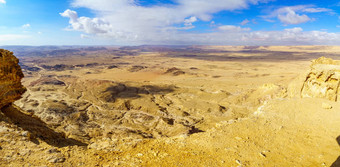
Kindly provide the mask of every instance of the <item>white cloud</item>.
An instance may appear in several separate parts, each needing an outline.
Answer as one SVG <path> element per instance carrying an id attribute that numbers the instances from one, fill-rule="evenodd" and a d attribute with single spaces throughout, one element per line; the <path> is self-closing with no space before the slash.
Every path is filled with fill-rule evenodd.
<path id="1" fill-rule="evenodd" d="M 268 21 L 272 21 L 271 17 L 272 18 L 277 17 L 281 22 L 288 25 L 289 24 L 299 24 L 314 20 L 314 19 L 309 17 L 307 14 L 307 13 L 311 13 L 330 12 L 331 14 L 332 10 L 331 9 L 323 8 L 317 8 L 312 5 L 298 5 L 296 6 L 292 6 L 282 7 L 278 9 L 273 11 L 273 12 L 266 16 L 264 16 L 264 19 Z"/>
<path id="2" fill-rule="evenodd" d="M 250 21 L 247 19 L 244 20 L 240 23 L 241 25 L 245 25 L 249 23 Z"/>
<path id="3" fill-rule="evenodd" d="M 197 18 L 193 16 L 189 18 L 184 20 L 184 25 L 187 26 L 192 26 L 192 22 L 193 23 L 197 21 Z"/>
<path id="4" fill-rule="evenodd" d="M 165 29 L 170 30 L 187 30 L 195 28 L 196 27 L 192 24 L 197 21 L 199 20 L 195 17 L 193 16 L 189 18 L 184 20 L 184 27 L 174 27 L 164 28 L 165 31 Z"/>
<path id="5" fill-rule="evenodd" d="M 77 12 L 69 9 L 59 15 L 69 18 L 69 26 L 67 30 L 79 31 L 83 33 L 80 37 L 85 38 L 90 37 L 96 39 L 109 39 L 114 41 L 118 44 L 130 44 L 134 45 L 145 44 L 201 44 L 205 45 L 209 44 L 214 45 L 278 45 L 319 44 L 324 45 L 340 43 L 340 33 L 329 33 L 321 31 L 305 31 L 301 28 L 297 27 L 280 31 L 251 31 L 251 29 L 233 25 L 220 25 L 212 20 L 214 14 L 220 11 L 226 10 L 230 11 L 244 9 L 251 5 L 266 1 L 260 0 L 175 0 L 176 3 L 171 5 L 160 5 L 144 7 L 139 5 L 137 0 L 73 0 L 72 7 L 82 7 L 90 9 L 96 16 L 92 18 L 88 17 L 78 16 Z M 313 19 L 306 15 L 309 13 L 326 12 L 331 10 L 310 6 L 295 6 L 279 8 L 263 18 L 270 20 L 277 18 L 285 24 L 296 24 L 313 20 Z M 192 28 L 199 21 L 204 21 L 212 27 L 216 27 L 214 31 L 207 32 L 187 31 L 183 31 Z M 243 25 L 248 21 L 244 20 Z"/>
<path id="6" fill-rule="evenodd" d="M 289 29 L 285 29 L 284 31 L 288 32 L 297 33 L 301 32 L 304 30 L 300 27 L 296 27 Z"/>
<path id="7" fill-rule="evenodd" d="M 0 0 L 0 4 L 6 4 L 6 0 Z"/>
<path id="8" fill-rule="evenodd" d="M 306 8 L 301 11 L 311 13 L 328 12 L 332 12 L 332 10 L 325 8 Z"/>
<path id="9" fill-rule="evenodd" d="M 103 20 L 104 19 L 94 18 L 93 19 L 86 17 L 78 17 L 78 16 L 77 12 L 68 9 L 62 13 L 59 14 L 64 17 L 68 17 L 70 20 L 69 19 L 70 26 L 68 30 L 73 30 L 82 31 L 91 34 L 95 34 L 108 33 L 111 29 L 111 25 Z"/>
<path id="10" fill-rule="evenodd" d="M 224 26 L 219 26 L 218 29 L 222 31 L 236 32 L 245 31 L 249 31 L 252 29 L 248 28 L 241 28 L 240 26 L 228 25 L 222 25 Z"/>
<path id="11" fill-rule="evenodd" d="M 208 33 L 179 33 L 174 36 L 167 37 L 166 40 L 162 40 L 154 41 L 148 44 L 191 44 L 214 45 L 337 45 L 340 41 L 340 33 L 331 33 L 320 31 L 303 31 L 303 29 L 299 27 L 294 28 L 282 30 L 283 31 L 220 31 Z M 165 36 L 160 36 L 163 37 L 165 38 Z"/>
<path id="12" fill-rule="evenodd" d="M 304 14 L 302 15 L 296 14 L 295 11 L 289 8 L 286 8 L 286 13 L 284 14 L 280 14 L 278 15 L 278 19 L 282 22 L 286 24 L 298 24 L 307 22 L 311 20 L 308 16 Z"/>
<path id="13" fill-rule="evenodd" d="M 157 18 L 164 17 L 164 14 L 170 14 L 167 18 L 178 17 L 185 18 L 191 15 L 195 15 L 199 19 L 207 21 L 211 19 L 212 15 L 217 12 L 224 10 L 231 10 L 242 9 L 246 8 L 251 4 L 256 4 L 259 2 L 265 2 L 269 0 L 174 0 L 178 4 L 176 5 L 144 7 L 137 5 L 138 0 L 74 0 L 72 4 L 75 7 L 85 7 L 93 10 L 97 12 L 108 13 L 106 12 L 120 14 L 118 13 L 131 13 L 130 17 L 138 16 L 140 14 L 145 14 L 147 13 L 155 15 L 145 15 L 143 16 Z"/>
<path id="14" fill-rule="evenodd" d="M 337 45 L 340 41 L 340 33 L 331 33 L 320 31 L 303 31 L 303 29 L 299 27 L 296 27 L 291 29 L 285 29 L 281 31 L 240 31 L 236 32 L 230 31 L 224 32 L 224 31 L 206 34 L 194 34 L 183 36 L 181 37 L 189 39 L 193 38 L 197 41 L 206 42 L 201 44 L 224 45 Z M 199 44 L 201 43 L 197 43 L 195 44 Z"/>
<path id="15" fill-rule="evenodd" d="M 150 6 L 146 7 L 138 5 L 138 0 L 73 0 L 72 5 L 74 7 L 82 7 L 90 9 L 95 13 L 96 17 L 92 18 L 86 17 L 79 17 L 76 11 L 68 9 L 62 13 L 60 13 L 61 16 L 69 18 L 70 26 L 66 29 L 71 30 L 80 31 L 85 33 L 118 40 L 145 41 L 150 39 L 159 38 L 162 36 L 172 36 L 180 31 L 194 28 L 193 23 L 199 20 L 204 21 L 211 21 L 214 13 L 221 11 L 227 10 L 229 11 L 247 8 L 249 5 L 269 1 L 267 0 L 175 0 L 176 4 L 174 5 L 166 5 Z"/>
<path id="16" fill-rule="evenodd" d="M 78 16 L 77 12 L 73 11 L 69 9 L 66 10 L 62 13 L 58 13 L 62 16 L 65 17 L 69 17 L 70 19 L 69 23 L 71 24 L 77 22 Z"/>
<path id="17" fill-rule="evenodd" d="M 24 24 L 23 26 L 22 24 L 22 28 L 26 29 L 31 27 L 31 25 L 29 24 Z"/>

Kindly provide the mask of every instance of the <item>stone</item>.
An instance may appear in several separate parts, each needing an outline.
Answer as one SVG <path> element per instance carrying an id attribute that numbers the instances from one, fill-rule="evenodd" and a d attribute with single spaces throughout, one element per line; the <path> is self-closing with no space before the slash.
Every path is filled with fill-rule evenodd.
<path id="1" fill-rule="evenodd" d="M 65 159 L 63 154 L 59 153 L 61 152 L 55 148 L 50 148 L 52 149 L 48 149 L 46 152 L 47 156 L 48 155 L 46 160 L 50 162 L 51 163 L 61 163 L 65 161 L 67 159 Z"/>
<path id="2" fill-rule="evenodd" d="M 264 152 L 260 152 L 259 155 L 262 157 L 266 158 L 266 154 Z"/>
<path id="3" fill-rule="evenodd" d="M 61 156 L 55 155 L 50 156 L 47 160 L 51 163 L 61 163 L 65 162 L 65 158 Z"/>
<path id="4" fill-rule="evenodd" d="M 13 102 L 21 98 L 21 95 L 26 91 L 25 87 L 21 84 L 21 80 L 24 76 L 22 72 L 21 68 L 18 63 L 19 63 L 19 60 L 14 56 L 12 52 L 8 51 L 9 50 L 0 49 L 0 109 L 7 105 L 11 104 Z"/>
<path id="5" fill-rule="evenodd" d="M 240 160 L 236 160 L 235 162 L 240 165 L 242 165 L 241 161 Z"/>
<path id="6" fill-rule="evenodd" d="M 60 151 L 54 148 L 50 148 L 52 149 L 49 149 L 45 152 L 48 154 L 56 153 L 60 152 Z"/>
<path id="7" fill-rule="evenodd" d="M 25 137 L 29 137 L 30 135 L 28 131 L 24 131 L 20 134 Z"/>
<path id="8" fill-rule="evenodd" d="M 322 103 L 322 108 L 325 109 L 332 109 L 332 105 L 331 105 L 327 103 Z"/>

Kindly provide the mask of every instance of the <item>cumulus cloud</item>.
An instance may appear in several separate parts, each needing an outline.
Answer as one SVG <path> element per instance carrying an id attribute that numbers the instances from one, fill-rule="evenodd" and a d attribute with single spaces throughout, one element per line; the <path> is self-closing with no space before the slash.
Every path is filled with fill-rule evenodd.
<path id="1" fill-rule="evenodd" d="M 218 29 L 222 31 L 239 32 L 242 31 L 250 31 L 250 28 L 241 28 L 240 26 L 228 25 L 222 25 L 224 26 L 219 26 Z"/>
<path id="2" fill-rule="evenodd" d="M 70 18 L 70 19 L 69 23 L 71 24 L 77 22 L 78 18 L 78 15 L 76 11 L 73 11 L 69 9 L 65 10 L 63 13 L 59 13 L 61 16 Z"/>
<path id="3" fill-rule="evenodd" d="M 96 34 L 107 33 L 110 31 L 111 27 L 111 25 L 103 20 L 104 19 L 94 18 L 93 19 L 86 17 L 78 17 L 78 16 L 77 12 L 73 11 L 68 9 L 62 13 L 60 13 L 61 16 L 69 18 L 70 27 L 68 27 L 68 30 L 73 30 L 82 31 L 91 34 Z"/>
<path id="4" fill-rule="evenodd" d="M 163 14 L 169 14 L 167 18 L 174 21 L 180 18 L 185 18 L 189 16 L 193 15 L 200 19 L 205 21 L 209 21 L 214 13 L 224 10 L 231 10 L 242 9 L 246 8 L 251 4 L 256 4 L 260 2 L 266 2 L 269 0 L 175 0 L 177 5 L 159 6 L 146 7 L 138 6 L 137 0 L 78 0 L 74 0 L 72 4 L 75 7 L 85 7 L 93 10 L 99 12 L 108 13 L 131 13 L 130 17 L 141 15 L 149 13 L 150 14 L 144 16 L 156 18 L 160 18 L 166 16 Z"/>
<path id="5" fill-rule="evenodd" d="M 222 32 L 224 31 L 206 34 L 196 34 L 186 35 L 188 39 L 193 38 L 197 41 L 204 41 L 203 45 L 204 44 L 221 45 L 311 45 L 309 44 L 318 45 L 336 45 L 340 40 L 340 33 L 330 33 L 322 31 L 303 31 L 303 29 L 299 27 L 289 29 L 285 29 L 281 31 L 256 31 Z"/>
<path id="6" fill-rule="evenodd" d="M 286 29 L 282 30 L 284 31 L 269 31 L 265 32 L 261 31 L 256 32 L 252 32 L 244 36 L 246 40 L 251 40 L 253 44 L 254 43 L 258 42 L 258 43 L 270 45 L 308 45 L 312 44 L 313 45 L 334 45 L 338 42 L 340 42 L 340 34 L 338 33 L 330 33 L 322 31 L 303 31 L 303 29 L 299 27 L 294 27 L 296 28 Z"/>
<path id="7" fill-rule="evenodd" d="M 289 29 L 285 29 L 286 32 L 298 33 L 303 31 L 304 30 L 300 27 L 296 27 Z"/>
<path id="8" fill-rule="evenodd" d="M 332 10 L 325 8 L 317 8 L 312 5 L 298 5 L 296 6 L 292 6 L 282 7 L 278 9 L 273 11 L 273 12 L 266 16 L 264 16 L 265 19 L 270 21 L 272 17 L 273 18 L 276 17 L 283 23 L 288 25 L 289 24 L 299 24 L 304 23 L 309 21 L 314 20 L 307 15 L 307 13 L 313 13 L 328 12 L 332 12 Z"/>
<path id="9" fill-rule="evenodd" d="M 162 40 L 151 44 L 164 44 L 164 42 L 168 44 L 191 44 L 214 45 L 337 45 L 340 41 L 340 33 L 330 33 L 322 31 L 303 31 L 303 29 L 299 27 L 289 29 L 285 29 L 281 31 L 221 31 L 206 33 L 179 33 L 174 36 L 169 37 L 166 41 Z"/>
<path id="10" fill-rule="evenodd" d="M 197 21 L 197 18 L 193 16 L 194 17 L 191 17 L 187 19 L 184 20 L 184 25 L 187 26 L 192 26 L 192 22 L 193 23 Z"/>
<path id="11" fill-rule="evenodd" d="M 284 14 L 280 14 L 278 15 L 278 19 L 282 22 L 286 24 L 298 24 L 307 22 L 311 20 L 308 16 L 304 14 L 302 15 L 296 14 L 295 11 L 289 8 L 286 8 L 286 13 Z"/>
<path id="12" fill-rule="evenodd" d="M 73 0 L 72 7 L 87 8 L 95 13 L 96 17 L 91 18 L 78 16 L 77 12 L 69 9 L 68 9 L 59 15 L 69 18 L 70 25 L 65 29 L 79 31 L 89 34 L 120 40 L 145 41 L 166 36 L 166 39 L 182 30 L 186 30 L 194 28 L 194 23 L 198 21 L 211 21 L 214 13 L 221 11 L 229 11 L 248 8 L 251 5 L 262 2 L 266 2 L 269 0 L 186 0 L 175 0 L 175 4 L 167 5 L 157 5 L 145 7 L 138 4 L 139 0 Z"/>
<path id="13" fill-rule="evenodd" d="M 6 0 L 0 0 L 0 4 L 6 4 Z"/>
<path id="14" fill-rule="evenodd" d="M 72 0 L 72 6 L 76 8 L 89 8 L 95 15 L 95 17 L 91 17 L 78 16 L 78 12 L 68 9 L 59 15 L 69 19 L 69 26 L 65 29 L 69 30 L 82 32 L 81 38 L 105 38 L 112 39 L 119 44 L 188 44 L 234 45 L 286 45 L 309 44 L 336 44 L 340 43 L 340 34 L 336 33 L 329 33 L 321 31 L 305 31 L 299 27 L 277 31 L 253 31 L 249 28 L 233 25 L 220 25 L 212 20 L 214 14 L 221 11 L 231 11 L 245 9 L 252 5 L 265 2 L 268 0 L 174 0 L 175 4 L 168 4 L 148 6 L 141 6 L 137 0 Z M 329 9 L 319 8 L 310 5 L 308 6 L 299 6 L 283 7 L 275 10 L 264 18 L 270 20 L 277 18 L 285 24 L 297 24 L 312 20 L 307 13 L 329 12 Z M 214 30 L 206 32 L 186 31 L 185 30 L 194 28 L 195 23 L 200 22 L 207 22 Z M 240 25 L 245 25 L 250 21 L 246 19 Z"/>
<path id="15" fill-rule="evenodd" d="M 31 25 L 29 24 L 24 24 L 23 26 L 22 24 L 22 28 L 26 29 L 31 27 Z"/>

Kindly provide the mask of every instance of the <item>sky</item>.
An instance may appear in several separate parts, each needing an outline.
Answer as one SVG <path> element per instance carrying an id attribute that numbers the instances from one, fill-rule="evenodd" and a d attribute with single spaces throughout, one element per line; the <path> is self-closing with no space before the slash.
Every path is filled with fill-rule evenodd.
<path id="1" fill-rule="evenodd" d="M 340 0 L 256 0 L 0 0 L 0 45 L 340 45 Z"/>

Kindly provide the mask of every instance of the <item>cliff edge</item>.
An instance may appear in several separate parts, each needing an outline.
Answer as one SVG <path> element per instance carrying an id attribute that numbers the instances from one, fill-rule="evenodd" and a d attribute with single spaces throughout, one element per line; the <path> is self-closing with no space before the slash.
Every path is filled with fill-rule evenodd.
<path id="1" fill-rule="evenodd" d="M 311 97 L 324 98 L 333 101 L 338 101 L 339 99 L 339 95 L 340 73 L 340 61 L 334 60 L 329 58 L 321 57 L 317 59 L 312 61 L 311 69 L 308 75 L 307 76 L 305 81 L 301 90 L 301 97 Z"/>
<path id="2" fill-rule="evenodd" d="M 26 90 L 22 84 L 21 85 L 21 80 L 24 76 L 22 72 L 21 68 L 18 63 L 19 63 L 19 60 L 12 54 L 14 53 L 7 50 L 1 49 L 0 50 L 0 109 L 9 104 L 19 99 L 21 96 Z"/>

